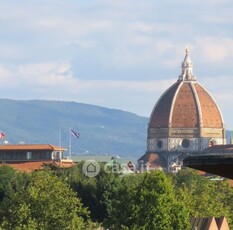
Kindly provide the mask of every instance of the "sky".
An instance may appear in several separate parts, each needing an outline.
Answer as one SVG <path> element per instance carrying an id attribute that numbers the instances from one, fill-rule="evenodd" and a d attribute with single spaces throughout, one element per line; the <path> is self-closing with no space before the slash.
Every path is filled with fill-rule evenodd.
<path id="1" fill-rule="evenodd" d="M 0 98 L 19 99 L 34 99 L 72 101 L 128 111 L 144 116 L 149 117 L 154 105 L 161 95 L 170 85 L 176 81 L 181 72 L 181 64 L 185 55 L 185 49 L 188 45 L 190 52 L 190 57 L 193 63 L 193 71 L 199 83 L 203 85 L 211 94 L 218 104 L 222 112 L 226 128 L 233 129 L 233 31 L 233 3 L 229 0 L 208 0 L 202 1 L 168 0 L 162 1 L 144 0 L 21 0 L 0 1 Z"/>

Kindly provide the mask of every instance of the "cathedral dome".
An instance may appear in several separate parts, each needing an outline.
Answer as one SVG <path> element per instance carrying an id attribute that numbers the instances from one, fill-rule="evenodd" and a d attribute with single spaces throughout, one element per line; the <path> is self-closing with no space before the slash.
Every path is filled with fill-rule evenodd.
<path id="1" fill-rule="evenodd" d="M 197 82 L 195 77 L 192 72 L 192 63 L 189 57 L 189 52 L 186 48 L 186 55 L 182 64 L 182 73 L 179 77 L 176 83 L 173 84 L 160 98 L 154 108 L 151 115 L 149 124 L 149 128 L 224 128 L 223 119 L 220 110 L 211 95 Z"/>
<path id="2" fill-rule="evenodd" d="M 147 150 L 144 156 L 139 159 L 139 165 L 146 166 L 157 167 L 157 165 L 170 171 L 174 166 L 181 165 L 184 158 L 191 155 L 198 155 L 209 146 L 225 144 L 225 131 L 223 119 L 220 110 L 212 97 L 203 86 L 198 83 L 194 74 L 193 73 L 192 63 L 189 54 L 189 50 L 186 48 L 186 54 L 182 64 L 182 71 L 178 79 L 160 98 L 156 104 L 151 114 L 148 126 L 147 143 Z"/>

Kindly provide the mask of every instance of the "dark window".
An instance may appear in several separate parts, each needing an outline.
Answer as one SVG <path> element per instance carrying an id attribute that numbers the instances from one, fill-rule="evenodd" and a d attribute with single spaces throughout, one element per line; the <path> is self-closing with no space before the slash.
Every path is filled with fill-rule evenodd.
<path id="1" fill-rule="evenodd" d="M 46 159 L 51 159 L 51 153 L 48 151 L 46 151 Z"/>
<path id="2" fill-rule="evenodd" d="M 157 141 L 157 146 L 158 148 L 162 148 L 163 146 L 163 142 L 160 140 Z"/>

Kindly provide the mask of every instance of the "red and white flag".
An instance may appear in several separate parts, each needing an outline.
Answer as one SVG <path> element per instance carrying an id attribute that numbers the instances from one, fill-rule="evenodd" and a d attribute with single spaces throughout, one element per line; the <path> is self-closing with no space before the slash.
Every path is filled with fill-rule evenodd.
<path id="1" fill-rule="evenodd" d="M 2 132 L 0 132 L 0 138 L 3 139 L 5 138 L 5 134 Z"/>

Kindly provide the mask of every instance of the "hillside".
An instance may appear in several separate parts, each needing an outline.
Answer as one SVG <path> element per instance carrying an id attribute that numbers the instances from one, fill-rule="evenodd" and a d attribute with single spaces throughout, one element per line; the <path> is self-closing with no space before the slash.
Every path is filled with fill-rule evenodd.
<path id="1" fill-rule="evenodd" d="M 22 100 L 16 100 L 0 99 L 0 130 L 5 133 L 7 142 L 14 144 L 19 142 L 30 143 L 47 143 L 59 145 L 59 129 L 61 134 L 61 145 L 65 147 L 69 148 L 69 132 L 70 128 L 81 133 L 79 139 L 72 136 L 72 153 L 77 154 L 116 154 L 125 157 L 139 157 L 145 152 L 146 146 L 146 141 L 147 125 L 148 119 L 129 112 L 73 102 L 53 101 L 30 100 L 26 101 Z"/>

